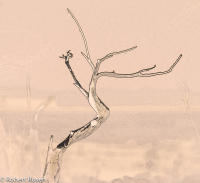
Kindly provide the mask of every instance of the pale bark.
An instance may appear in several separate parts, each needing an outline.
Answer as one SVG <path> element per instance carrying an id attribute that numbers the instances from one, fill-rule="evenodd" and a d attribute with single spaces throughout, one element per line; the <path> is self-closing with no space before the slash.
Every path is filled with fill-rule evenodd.
<path id="1" fill-rule="evenodd" d="M 52 147 L 53 136 L 51 137 L 49 147 L 48 146 L 47 158 L 44 172 L 43 177 L 51 183 L 58 183 L 60 174 L 60 170 L 62 159 L 63 154 L 68 147 L 73 143 L 80 140 L 85 138 L 90 135 L 97 129 L 98 129 L 103 122 L 109 117 L 109 108 L 101 101 L 97 95 L 96 90 L 96 86 L 98 77 L 97 76 L 99 67 L 95 67 L 90 83 L 89 88 L 89 92 L 86 91 L 79 82 L 76 78 L 76 77 L 70 65 L 69 60 L 72 55 L 70 52 L 67 52 L 67 55 L 63 57 L 65 59 L 65 63 L 70 72 L 75 83 L 74 84 L 78 87 L 81 92 L 87 99 L 90 105 L 96 113 L 96 117 L 87 123 L 83 126 L 75 130 L 72 130 L 64 141 L 57 145 L 56 149 Z"/>

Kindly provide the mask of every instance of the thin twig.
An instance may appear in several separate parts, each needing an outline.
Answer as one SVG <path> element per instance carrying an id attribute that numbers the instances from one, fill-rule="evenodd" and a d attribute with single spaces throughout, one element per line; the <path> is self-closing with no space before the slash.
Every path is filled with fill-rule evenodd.
<path id="1" fill-rule="evenodd" d="M 95 72 L 93 73 L 97 74 L 99 70 L 101 63 L 105 61 L 105 60 L 110 58 L 114 56 L 115 55 L 122 54 L 133 50 L 137 48 L 137 46 L 136 46 L 123 50 L 117 51 L 109 53 L 105 56 L 100 59 L 97 59 L 96 67 L 95 68 Z"/>
<path id="2" fill-rule="evenodd" d="M 135 46 L 124 50 L 112 52 L 107 54 L 107 55 L 100 59 L 98 59 L 102 62 L 107 59 L 113 57 L 115 55 L 125 53 L 133 50 L 137 48 L 137 46 Z"/>
<path id="3" fill-rule="evenodd" d="M 69 13 L 75 22 L 78 27 L 79 31 L 81 34 L 82 38 L 84 42 L 84 44 L 86 53 L 85 55 L 82 51 L 81 53 L 85 58 L 88 62 L 92 68 L 93 69 L 94 69 L 94 65 L 91 59 L 88 46 L 86 38 L 81 26 L 80 25 L 78 21 L 71 11 L 67 8 L 68 13 Z"/>

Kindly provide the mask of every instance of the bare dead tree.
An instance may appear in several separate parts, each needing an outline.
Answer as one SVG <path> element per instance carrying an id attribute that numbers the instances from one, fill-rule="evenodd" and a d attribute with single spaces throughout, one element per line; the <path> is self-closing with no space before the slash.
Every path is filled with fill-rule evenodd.
<path id="1" fill-rule="evenodd" d="M 119 51 L 112 52 L 97 60 L 95 64 L 91 59 L 86 39 L 83 31 L 78 21 L 69 9 L 67 9 L 69 13 L 75 22 L 78 27 L 85 45 L 85 49 L 86 53 L 81 52 L 81 53 L 87 61 L 92 69 L 92 73 L 91 80 L 89 84 L 89 91 L 83 88 L 83 87 L 77 78 L 70 64 L 70 60 L 72 59 L 73 55 L 71 51 L 67 51 L 66 55 L 62 55 L 60 58 L 64 59 L 67 67 L 74 81 L 74 84 L 87 99 L 91 107 L 96 113 L 96 117 L 94 118 L 83 126 L 77 129 L 70 131 L 69 135 L 60 143 L 59 143 L 54 149 L 52 145 L 53 141 L 53 136 L 50 137 L 50 142 L 48 148 L 45 167 L 44 171 L 43 176 L 49 183 L 58 183 L 60 175 L 61 165 L 63 154 L 68 147 L 72 144 L 91 135 L 96 130 L 100 127 L 102 123 L 108 119 L 110 112 L 109 108 L 104 104 L 102 100 L 98 97 L 96 89 L 98 79 L 104 76 L 108 77 L 121 78 L 149 77 L 167 74 L 171 72 L 182 57 L 182 54 L 180 54 L 173 64 L 167 70 L 158 72 L 148 72 L 154 69 L 157 66 L 155 65 L 152 67 L 142 69 L 138 71 L 128 74 L 118 73 L 114 71 L 108 72 L 99 72 L 100 67 L 103 62 L 114 56 L 132 51 L 138 47 L 136 46 L 130 47 L 130 48 Z"/>

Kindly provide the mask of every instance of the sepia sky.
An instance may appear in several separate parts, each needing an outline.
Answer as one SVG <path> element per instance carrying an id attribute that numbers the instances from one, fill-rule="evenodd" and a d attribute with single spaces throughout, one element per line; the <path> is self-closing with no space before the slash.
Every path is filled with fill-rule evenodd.
<path id="1" fill-rule="evenodd" d="M 171 74 L 148 78 L 119 79 L 115 78 L 100 78 L 98 85 L 99 96 L 112 111 L 109 119 L 93 135 L 69 148 L 65 155 L 62 168 L 61 182 L 106 183 L 144 182 L 149 183 L 191 183 L 200 182 L 199 172 L 200 168 L 200 130 L 199 115 L 200 87 L 199 83 L 200 73 L 200 0 L 192 0 L 81 0 L 0 0 L 0 148 L 1 176 L 40 176 L 43 170 L 49 136 L 53 134 L 57 144 L 67 136 L 70 130 L 76 129 L 95 117 L 85 99 L 74 85 L 70 74 L 60 56 L 69 49 L 75 55 L 71 60 L 71 65 L 77 77 L 87 90 L 92 72 L 87 62 L 81 55 L 80 51 L 85 51 L 83 41 L 75 23 L 68 13 L 67 8 L 71 10 L 79 21 L 86 35 L 91 56 L 93 61 L 104 56 L 110 52 L 122 50 L 138 45 L 137 49 L 131 52 L 113 57 L 102 64 L 101 71 L 115 71 L 121 73 L 130 73 L 157 65 L 155 72 L 167 70 L 182 52 L 183 56 Z M 33 100 L 27 97 L 26 84 L 29 77 Z"/>
<path id="2" fill-rule="evenodd" d="M 81 24 L 87 38 L 90 51 L 93 60 L 100 58 L 110 52 L 121 50 L 137 45 L 137 49 L 126 54 L 117 56 L 109 60 L 102 65 L 102 70 L 111 71 L 114 69 L 116 72 L 127 73 L 135 72 L 141 69 L 157 65 L 156 71 L 162 71 L 166 69 L 173 63 L 180 53 L 184 55 L 180 62 L 171 74 L 159 77 L 151 78 L 118 79 L 108 78 L 101 79 L 98 86 L 99 90 L 120 91 L 144 89 L 168 90 L 178 90 L 183 83 L 187 85 L 191 91 L 200 91 L 200 85 L 198 84 L 200 63 L 199 59 L 200 35 L 200 0 L 178 0 L 174 1 L 160 0 L 145 1 L 143 0 L 128 0 L 124 1 L 118 0 L 102 1 L 92 0 L 78 1 L 67 0 L 53 1 L 45 0 L 41 1 L 37 0 L 20 0 L 16 1 L 8 0 L 0 0 L 0 87 L 2 91 L 11 90 L 15 94 L 15 89 L 25 89 L 27 75 L 30 75 L 32 89 L 43 91 L 53 92 L 61 90 L 70 91 L 74 91 L 73 82 L 63 62 L 58 56 L 62 54 L 68 49 L 72 50 L 74 57 L 71 61 L 71 65 L 85 87 L 87 88 L 91 74 L 90 67 L 79 52 L 84 51 L 84 45 L 79 32 L 74 22 L 66 10 L 68 8 L 73 12 Z"/>

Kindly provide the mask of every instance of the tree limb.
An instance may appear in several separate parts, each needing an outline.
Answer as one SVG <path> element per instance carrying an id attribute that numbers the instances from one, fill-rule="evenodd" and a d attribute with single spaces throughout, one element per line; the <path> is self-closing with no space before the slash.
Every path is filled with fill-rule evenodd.
<path id="1" fill-rule="evenodd" d="M 133 47 L 123 50 L 113 52 L 109 53 L 105 56 L 100 59 L 97 59 L 96 68 L 95 66 L 96 72 L 96 74 L 99 70 L 100 66 L 102 63 L 103 62 L 107 59 L 108 59 L 116 55 L 125 53 L 133 50 L 137 48 L 137 46 L 133 46 Z"/>
<path id="2" fill-rule="evenodd" d="M 134 73 L 126 74 L 116 73 L 115 71 L 109 72 L 102 72 L 98 73 L 98 78 L 102 77 L 103 76 L 118 78 L 126 78 L 143 77 L 152 77 L 154 76 L 167 74 L 171 72 L 179 61 L 181 59 L 182 55 L 181 53 L 178 58 L 176 60 L 170 67 L 168 70 L 160 72 L 149 73 L 145 73 L 145 72 L 153 69 L 157 66 L 155 65 L 152 67 L 140 70 Z"/>
<path id="3" fill-rule="evenodd" d="M 78 21 L 71 11 L 67 8 L 68 13 L 69 13 L 75 22 L 79 30 L 79 32 L 80 32 L 84 43 L 86 54 L 82 52 L 81 53 L 90 65 L 93 70 L 95 67 L 91 59 L 88 46 L 87 44 L 87 40 L 85 36 L 81 26 L 80 25 Z"/>
<path id="4" fill-rule="evenodd" d="M 112 52 L 107 54 L 107 55 L 100 59 L 98 59 L 102 62 L 109 58 L 114 57 L 112 56 L 116 55 L 128 52 L 133 50 L 137 48 L 137 46 L 135 46 L 124 50 Z"/>
<path id="5" fill-rule="evenodd" d="M 70 74 L 71 74 L 74 81 L 74 85 L 78 88 L 85 97 L 88 98 L 89 95 L 87 90 L 83 88 L 79 81 L 77 79 L 73 71 L 69 62 L 69 59 L 73 57 L 73 54 L 69 51 L 71 50 L 67 51 L 67 55 L 65 55 L 67 56 L 63 55 L 59 57 L 65 59 L 65 63 L 67 67 L 70 72 Z"/>

